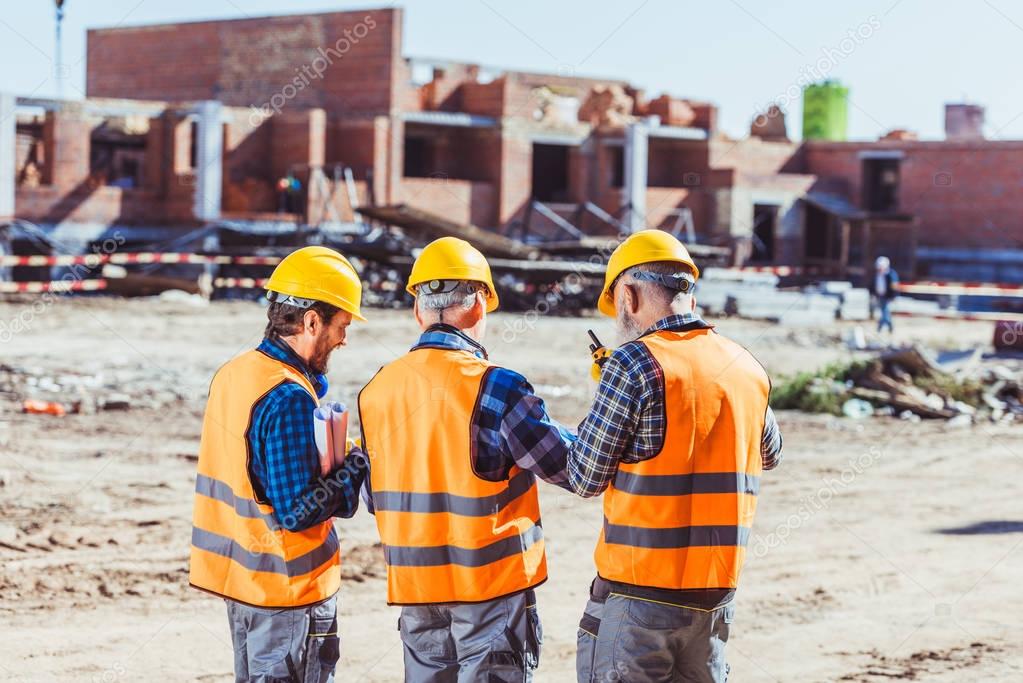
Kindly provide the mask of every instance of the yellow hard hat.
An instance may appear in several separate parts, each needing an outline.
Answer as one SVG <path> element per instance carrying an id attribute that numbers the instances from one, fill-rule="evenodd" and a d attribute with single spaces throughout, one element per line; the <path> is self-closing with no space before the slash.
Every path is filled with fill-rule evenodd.
<path id="1" fill-rule="evenodd" d="M 598 302 L 598 310 L 609 317 L 615 317 L 616 311 L 611 289 L 619 275 L 632 267 L 646 263 L 667 261 L 680 263 L 691 269 L 695 280 L 699 278 L 699 270 L 684 245 L 672 235 L 659 229 L 645 229 L 632 234 L 615 249 L 608 262 L 603 289 Z"/>
<path id="2" fill-rule="evenodd" d="M 492 312 L 498 308 L 499 302 L 489 265 L 483 254 L 465 240 L 449 236 L 437 239 L 426 246 L 414 263 L 406 289 L 411 295 L 416 296 L 416 286 L 431 281 L 455 280 L 480 282 L 486 285 L 487 312 Z"/>
<path id="3" fill-rule="evenodd" d="M 332 305 L 351 314 L 355 320 L 365 321 L 360 309 L 362 289 L 361 278 L 352 265 L 341 253 L 323 246 L 307 246 L 299 249 L 286 256 L 276 267 L 266 285 L 268 291 L 302 300 L 314 300 Z M 292 302 L 302 307 L 302 301 Z"/>

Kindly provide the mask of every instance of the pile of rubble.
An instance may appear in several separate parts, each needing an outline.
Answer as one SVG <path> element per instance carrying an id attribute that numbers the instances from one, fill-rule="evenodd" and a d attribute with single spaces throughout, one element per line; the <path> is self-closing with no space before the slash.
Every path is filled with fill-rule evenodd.
<path id="1" fill-rule="evenodd" d="M 967 425 L 981 420 L 1002 423 L 1023 421 L 1023 365 L 1019 360 L 996 357 L 985 358 L 979 349 L 935 355 L 924 349 L 914 346 L 885 352 L 870 360 L 856 362 L 824 377 L 818 376 L 800 386 L 798 390 L 808 393 L 813 399 L 800 398 L 802 408 L 816 406 L 854 418 L 876 416 L 896 416 L 906 420 L 944 419 L 954 426 Z"/>
<path id="2" fill-rule="evenodd" d="M 180 379 L 163 370 L 144 365 L 128 368 L 87 373 L 71 370 L 49 370 L 39 367 L 0 365 L 0 411 L 45 414 L 59 417 L 69 414 L 91 414 L 101 411 L 122 411 L 138 409 L 157 409 L 180 402 L 194 399 Z"/>

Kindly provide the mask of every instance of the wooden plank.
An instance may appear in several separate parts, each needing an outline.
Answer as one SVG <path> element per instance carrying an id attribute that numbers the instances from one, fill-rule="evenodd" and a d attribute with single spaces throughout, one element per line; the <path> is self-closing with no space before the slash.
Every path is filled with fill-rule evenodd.
<path id="1" fill-rule="evenodd" d="M 404 204 L 388 206 L 360 207 L 359 212 L 367 217 L 402 228 L 407 232 L 416 233 L 430 240 L 446 236 L 454 236 L 468 241 L 488 256 L 524 259 L 535 259 L 540 255 L 538 250 L 514 239 L 483 229 L 471 224 L 459 224 L 427 211 L 412 207 Z"/>

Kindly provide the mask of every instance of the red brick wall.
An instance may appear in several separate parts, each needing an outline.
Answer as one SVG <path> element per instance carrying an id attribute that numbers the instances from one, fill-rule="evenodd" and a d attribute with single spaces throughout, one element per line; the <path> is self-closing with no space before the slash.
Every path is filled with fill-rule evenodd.
<path id="1" fill-rule="evenodd" d="M 514 219 L 520 217 L 531 195 L 532 179 L 532 144 L 528 137 L 521 134 L 505 133 L 500 138 L 498 159 L 500 166 L 499 176 L 497 224 L 504 225 Z"/>
<path id="2" fill-rule="evenodd" d="M 505 84 L 503 77 L 485 84 L 470 82 L 461 85 L 461 104 L 464 112 L 483 116 L 500 117 L 504 110 Z"/>
<path id="3" fill-rule="evenodd" d="M 844 189 L 848 199 L 857 205 L 861 203 L 861 162 L 859 152 L 865 150 L 900 150 L 905 155 L 900 165 L 900 211 L 916 215 L 920 219 L 919 246 L 940 246 L 956 248 L 1018 246 L 1023 239 L 1023 142 L 925 142 L 880 143 L 806 143 L 805 148 L 807 170 L 819 176 L 818 187 Z"/>
<path id="4" fill-rule="evenodd" d="M 224 152 L 222 190 L 222 208 L 226 213 L 275 211 L 277 204 L 277 197 L 274 185 L 276 180 L 270 162 L 272 158 L 272 119 L 265 121 L 242 114 L 234 116 L 224 131 Z"/>
<path id="5" fill-rule="evenodd" d="M 699 232 L 703 232 L 704 218 L 702 193 L 685 188 L 649 188 L 646 195 L 646 223 L 648 227 L 657 227 L 672 228 L 677 218 L 669 214 L 674 209 L 684 207 L 688 208 L 692 211 L 694 224 Z"/>
<path id="6" fill-rule="evenodd" d="M 166 100 L 216 99 L 233 106 L 321 107 L 330 112 L 389 112 L 402 85 L 393 78 L 400 67 L 402 11 L 398 9 L 375 10 L 90 30 L 87 36 L 87 95 L 91 97 L 113 97 Z M 323 75 L 315 78 L 314 69 Z"/>
<path id="7" fill-rule="evenodd" d="M 138 189 L 124 190 L 120 188 L 105 186 L 81 189 L 70 193 L 53 186 L 43 186 L 36 188 L 19 188 L 16 193 L 16 217 L 39 223 L 55 223 L 68 222 L 114 224 L 180 224 L 193 222 L 192 191 L 188 188 L 183 188 L 172 197 L 160 198 L 151 190 Z"/>
<path id="8" fill-rule="evenodd" d="M 63 111 L 51 111 L 46 114 L 43 130 L 44 145 L 47 162 L 44 168 L 42 183 L 58 186 L 65 191 L 79 186 L 88 180 L 90 172 L 90 139 L 93 123 L 85 117 L 82 112 L 72 109 Z"/>
<path id="9" fill-rule="evenodd" d="M 493 185 L 489 183 L 437 178 L 403 178 L 400 185 L 399 202 L 437 214 L 457 223 L 470 223 L 480 226 L 490 226 L 494 225 L 495 193 Z"/>
<path id="10" fill-rule="evenodd" d="M 802 173 L 804 169 L 799 147 L 796 143 L 775 142 L 765 141 L 758 138 L 747 138 L 742 140 L 713 139 L 708 143 L 709 165 L 716 169 L 734 169 L 736 173 L 736 182 L 740 184 L 772 184 L 779 174 Z"/>
<path id="11" fill-rule="evenodd" d="M 325 158 L 327 177 L 333 174 L 332 165 L 340 164 L 351 167 L 355 178 L 360 181 L 368 180 L 372 176 L 373 202 L 384 204 L 395 201 L 389 194 L 396 192 L 403 168 L 403 123 L 394 117 L 377 116 L 375 117 L 328 120 L 326 127 Z"/>
<path id="12" fill-rule="evenodd" d="M 648 143 L 648 187 L 690 187 L 700 185 L 708 171 L 708 151 L 706 142 L 653 138 Z"/>
<path id="13" fill-rule="evenodd" d="M 320 166 L 324 164 L 326 119 L 323 110 L 314 109 L 305 111 L 288 111 L 270 119 L 270 163 L 272 176 L 276 179 L 284 176 L 292 169 L 303 176 L 307 169 L 301 167 Z"/>
<path id="14" fill-rule="evenodd" d="M 356 179 L 365 179 L 374 166 L 374 161 L 376 137 L 374 120 L 370 118 L 365 119 L 333 121 L 328 124 L 326 145 L 325 160 L 328 167 L 337 163 L 351 167 Z"/>

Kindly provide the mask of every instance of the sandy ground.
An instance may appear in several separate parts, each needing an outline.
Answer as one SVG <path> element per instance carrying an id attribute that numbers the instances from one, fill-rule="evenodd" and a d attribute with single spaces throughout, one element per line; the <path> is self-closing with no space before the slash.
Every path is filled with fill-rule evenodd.
<path id="1" fill-rule="evenodd" d="M 0 363 L 55 372 L 146 374 L 184 398 L 160 407 L 57 418 L 0 413 L 0 680 L 169 681 L 231 681 L 231 651 L 223 603 L 187 588 L 187 559 L 196 452 L 206 385 L 217 365 L 259 341 L 263 314 L 256 304 L 220 304 L 205 308 L 148 301 L 62 301 L 26 316 L 26 304 L 0 304 L 0 321 L 20 319 L 29 326 L 0 345 Z M 734 681 L 1023 680 L 1023 647 L 1019 635 L 1023 605 L 1023 515 L 1021 511 L 1023 430 L 983 426 L 961 429 L 887 419 L 860 421 L 782 413 L 786 457 L 781 468 L 765 476 L 750 556 L 738 596 L 737 620 L 728 647 Z M 546 486 L 541 494 L 551 577 L 538 594 L 547 637 L 537 681 L 574 681 L 575 629 L 594 570 L 591 555 L 601 515 L 598 501 L 584 501 Z M 355 519 L 338 523 L 344 549 L 345 580 L 341 595 L 342 658 L 338 681 L 399 681 L 402 668 L 395 609 L 385 607 L 382 569 L 372 517 L 360 511 Z M 493 316 L 487 342 L 493 359 L 529 376 L 558 419 L 574 424 L 587 408 L 591 394 L 584 332 L 591 325 L 609 342 L 613 332 L 606 321 L 508 315 Z M 334 355 L 330 396 L 349 401 L 378 366 L 403 352 L 416 335 L 408 313 L 371 311 L 372 323 L 353 329 L 350 346 Z M 726 320 L 718 328 L 750 347 L 773 373 L 807 369 L 844 357 L 840 328 L 788 330 L 767 324 Z M 986 324 L 903 323 L 900 335 L 958 347 L 987 343 L 992 330 Z"/>

